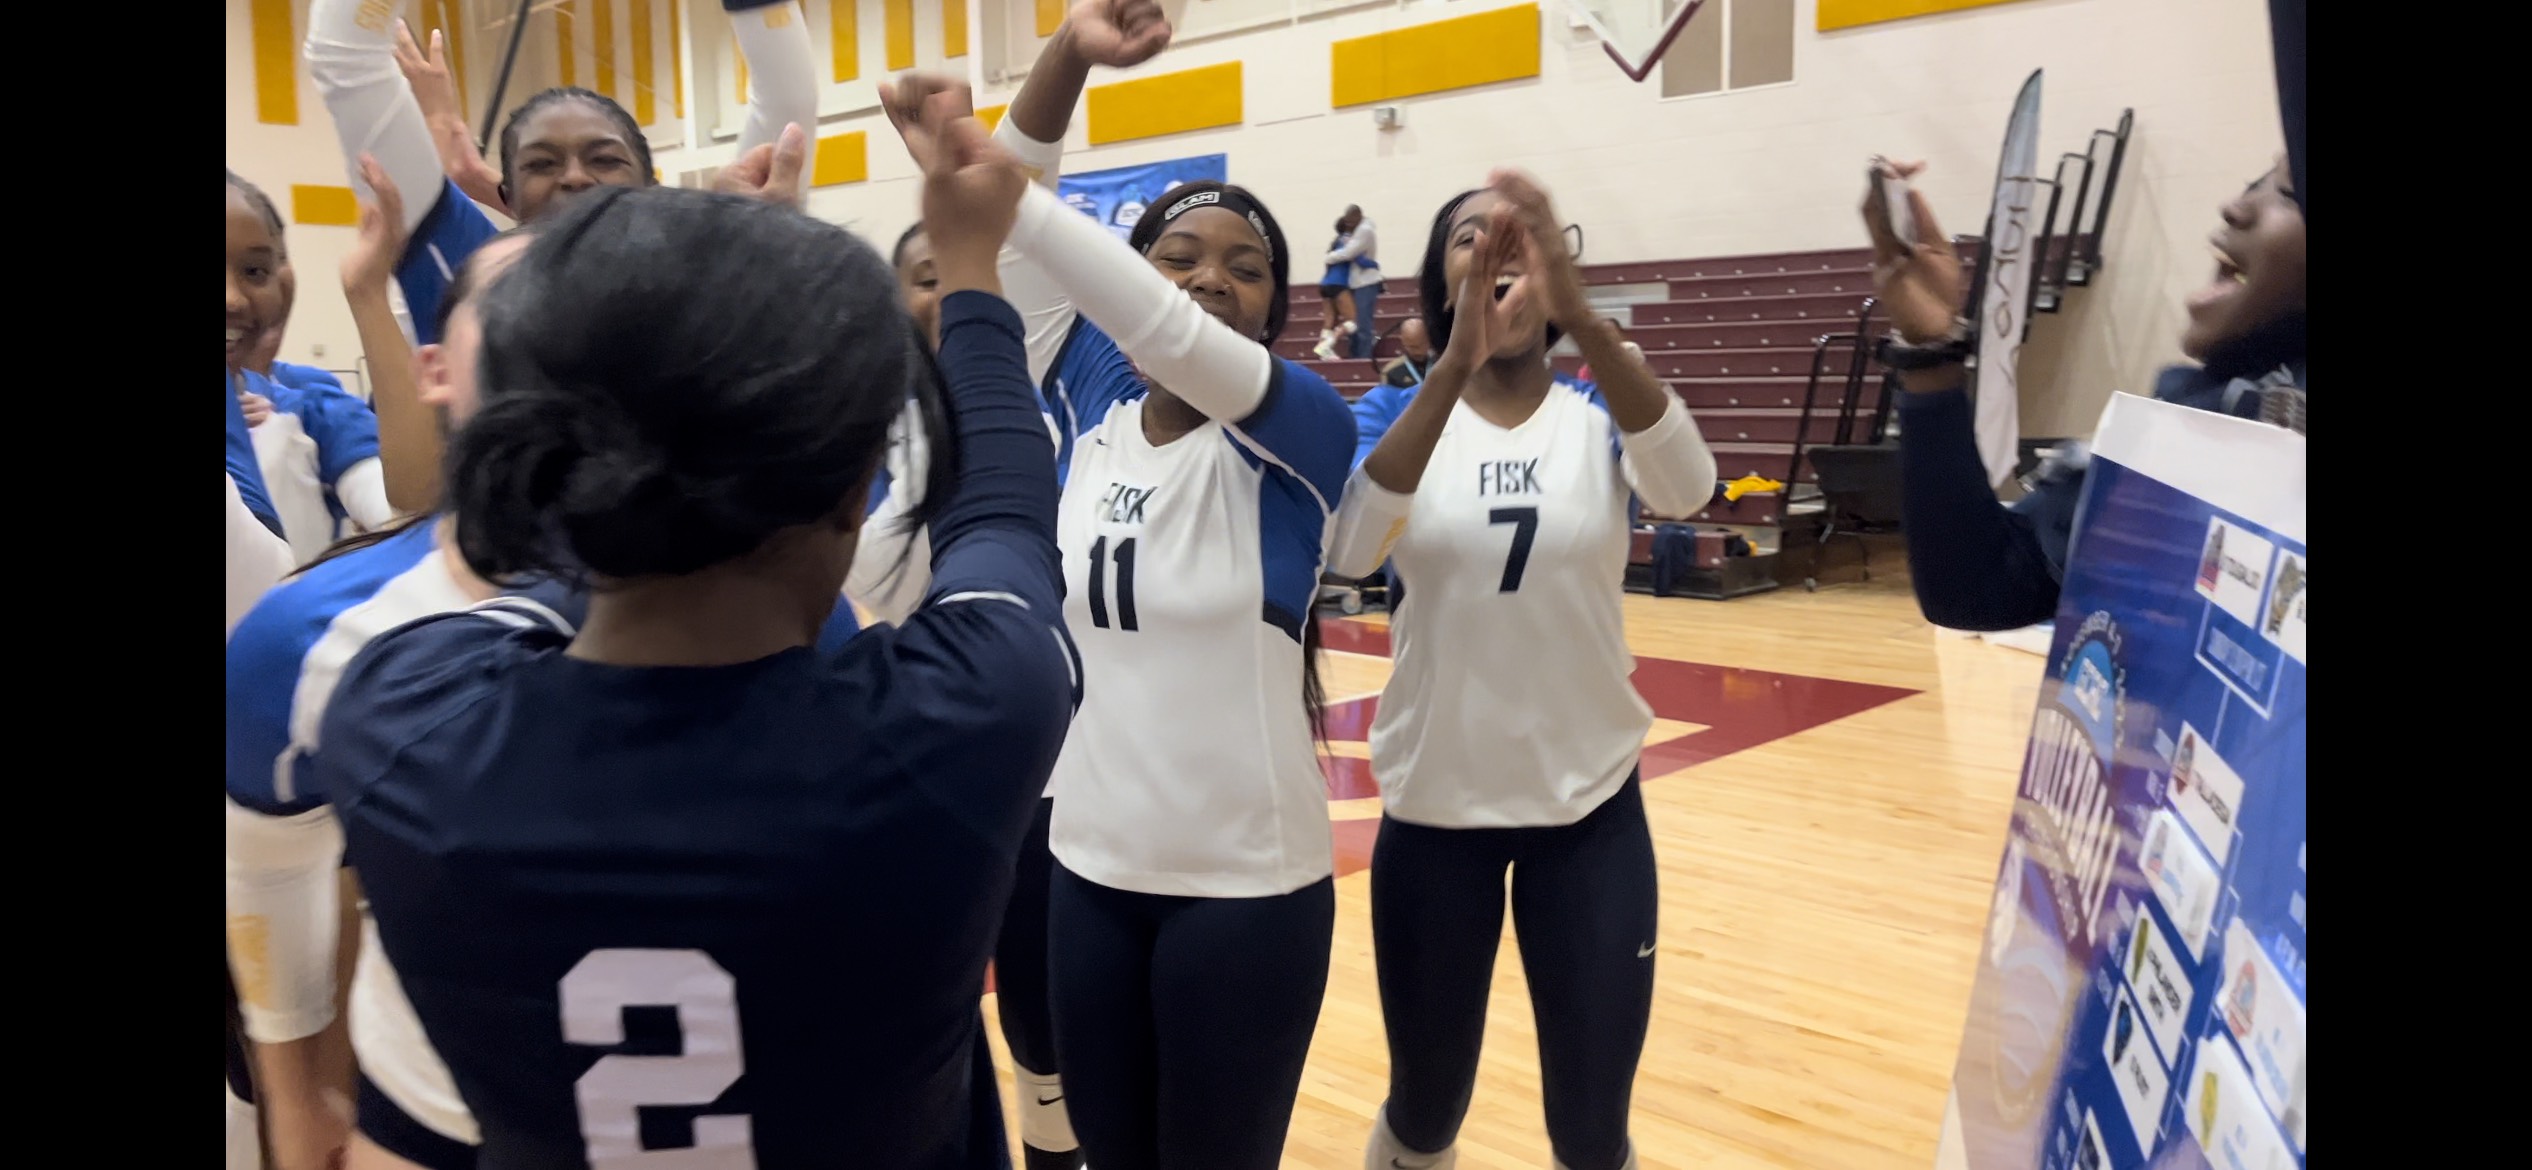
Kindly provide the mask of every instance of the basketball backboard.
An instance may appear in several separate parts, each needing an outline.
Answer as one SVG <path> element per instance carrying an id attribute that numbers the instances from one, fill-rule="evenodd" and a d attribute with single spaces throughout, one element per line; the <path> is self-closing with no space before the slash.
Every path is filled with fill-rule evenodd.
<path id="1" fill-rule="evenodd" d="M 1633 81 L 1643 82 L 1691 19 L 1700 11 L 1706 0 L 1565 0 L 1571 13 L 1599 36 L 1607 53 Z"/>

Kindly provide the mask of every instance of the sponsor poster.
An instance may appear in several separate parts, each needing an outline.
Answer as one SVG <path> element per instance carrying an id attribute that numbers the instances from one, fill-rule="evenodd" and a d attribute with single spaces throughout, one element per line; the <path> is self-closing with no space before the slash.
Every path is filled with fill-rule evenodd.
<path id="1" fill-rule="evenodd" d="M 2306 837 L 2305 438 L 2254 422 L 2120 394 L 2101 421 L 1958 1063 L 1936 1165 L 1956 1170 L 2304 1170 Z"/>
<path id="2" fill-rule="evenodd" d="M 1147 208 L 1175 185 L 1200 180 L 1227 181 L 1227 154 L 1214 154 L 1128 167 L 1059 176 L 1058 195 L 1067 204 L 1097 220 L 1124 240 Z"/>

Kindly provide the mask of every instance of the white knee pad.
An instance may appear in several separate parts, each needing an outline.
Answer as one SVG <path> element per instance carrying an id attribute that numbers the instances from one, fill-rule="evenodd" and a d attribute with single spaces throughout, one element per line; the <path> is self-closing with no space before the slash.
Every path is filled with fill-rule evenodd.
<path id="1" fill-rule="evenodd" d="M 1072 1151 L 1079 1146 L 1063 1101 L 1064 1092 L 1059 1075 L 1035 1073 L 1023 1068 L 1014 1067 L 1022 1141 L 1029 1148 L 1058 1153 Z"/>
<path id="2" fill-rule="evenodd" d="M 1376 1116 L 1374 1128 L 1366 1150 L 1364 1164 L 1365 1170 L 1454 1170 L 1456 1159 L 1455 1146 L 1433 1153 L 1412 1151 L 1398 1139 L 1388 1124 L 1384 1107 Z"/>

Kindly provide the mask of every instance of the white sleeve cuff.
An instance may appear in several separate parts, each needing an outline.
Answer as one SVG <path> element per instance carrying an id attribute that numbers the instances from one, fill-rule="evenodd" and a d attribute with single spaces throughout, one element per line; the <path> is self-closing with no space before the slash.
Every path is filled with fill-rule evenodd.
<path id="1" fill-rule="evenodd" d="M 808 139 L 802 170 L 803 187 L 812 175 L 817 132 L 819 87 L 818 64 L 804 14 L 795 0 L 729 14 L 734 38 L 749 70 L 748 112 L 735 151 L 741 155 L 759 145 L 777 141 L 786 125 L 799 124 Z"/>
<path id="2" fill-rule="evenodd" d="M 356 463 L 339 477 L 334 486 L 335 495 L 351 521 L 366 531 L 375 532 L 387 527 L 395 518 L 394 510 L 388 501 L 381 459 L 374 457 Z"/>
<path id="3" fill-rule="evenodd" d="M 1662 390 L 1667 401 L 1663 415 L 1651 427 L 1631 435 L 1621 430 L 1622 466 L 1629 484 L 1654 511 L 1671 517 L 1691 516 L 1712 500 L 1716 487 L 1717 462 L 1689 411 L 1666 387 Z"/>
<path id="4" fill-rule="evenodd" d="M 1021 130 L 1009 116 L 1006 109 L 1006 114 L 994 129 L 993 138 L 1013 154 L 1034 181 L 1051 189 L 1057 185 L 1063 149 L 1062 142 L 1040 142 Z"/>
<path id="5" fill-rule="evenodd" d="M 334 126 L 353 187 L 374 200 L 354 163 L 362 153 L 372 154 L 403 196 L 407 231 L 416 228 L 446 191 L 444 168 L 428 124 L 394 60 L 394 19 L 403 3 L 379 4 L 374 0 L 313 0 L 304 51 L 309 71 Z"/>
<path id="6" fill-rule="evenodd" d="M 1394 492 L 1376 483 L 1361 467 L 1356 468 L 1347 482 L 1337 515 L 1329 555 L 1328 571 L 1342 578 L 1359 579 L 1373 573 L 1386 561 L 1397 539 L 1402 535 L 1413 503 L 1414 494 Z"/>

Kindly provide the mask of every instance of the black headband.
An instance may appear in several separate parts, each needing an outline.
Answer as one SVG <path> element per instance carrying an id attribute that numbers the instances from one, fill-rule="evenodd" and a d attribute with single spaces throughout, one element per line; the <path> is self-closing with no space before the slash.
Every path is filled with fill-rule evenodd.
<path id="1" fill-rule="evenodd" d="M 1221 188 L 1196 192 L 1179 199 L 1161 213 L 1161 222 L 1165 226 L 1193 209 L 1208 206 L 1219 206 L 1243 215 L 1258 235 L 1268 255 L 1269 264 L 1273 262 L 1273 239 L 1258 204 L 1244 195 L 1228 188 Z"/>

